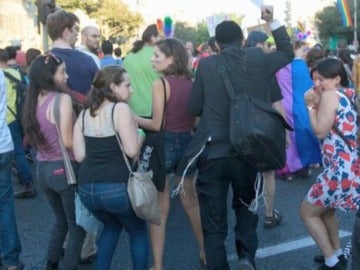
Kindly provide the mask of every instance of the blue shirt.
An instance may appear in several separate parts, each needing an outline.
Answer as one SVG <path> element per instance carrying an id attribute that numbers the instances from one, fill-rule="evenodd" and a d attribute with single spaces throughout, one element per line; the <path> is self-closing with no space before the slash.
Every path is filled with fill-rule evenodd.
<path id="1" fill-rule="evenodd" d="M 104 56 L 100 61 L 101 68 L 103 68 L 110 65 L 118 65 L 122 66 L 122 60 L 120 59 L 115 59 L 113 56 L 109 55 L 104 55 Z"/>
<path id="2" fill-rule="evenodd" d="M 97 66 L 92 58 L 84 53 L 78 50 L 72 49 L 58 48 L 54 48 L 50 51 L 55 55 L 61 57 L 65 63 L 66 67 L 66 71 L 69 77 L 67 81 L 69 88 L 85 95 L 91 88 L 92 81 L 95 75 L 98 70 Z"/>

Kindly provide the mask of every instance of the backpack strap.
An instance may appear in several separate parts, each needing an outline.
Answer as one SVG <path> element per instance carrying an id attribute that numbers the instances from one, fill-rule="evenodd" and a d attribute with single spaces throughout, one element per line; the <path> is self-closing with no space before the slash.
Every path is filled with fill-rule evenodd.
<path id="1" fill-rule="evenodd" d="M 225 85 L 226 90 L 231 100 L 235 99 L 235 93 L 232 85 L 228 77 L 227 72 L 225 67 L 224 62 L 221 56 L 218 57 L 220 63 L 219 64 L 217 67 L 217 69 L 220 74 Z"/>
<path id="2" fill-rule="evenodd" d="M 82 132 L 84 135 L 84 122 L 85 114 L 86 110 L 84 110 L 82 116 Z"/>
<path id="3" fill-rule="evenodd" d="M 17 83 L 22 81 L 18 79 L 7 71 L 4 70 L 3 72 L 6 78 L 7 78 L 12 81 Z M 10 112 L 15 118 L 17 117 L 17 113 L 12 110 L 7 104 L 7 108 Z"/>
<path id="4" fill-rule="evenodd" d="M 4 74 L 6 78 L 7 78 L 15 82 L 20 82 L 22 81 L 18 79 L 14 76 L 8 72 L 7 71 L 3 71 Z"/>

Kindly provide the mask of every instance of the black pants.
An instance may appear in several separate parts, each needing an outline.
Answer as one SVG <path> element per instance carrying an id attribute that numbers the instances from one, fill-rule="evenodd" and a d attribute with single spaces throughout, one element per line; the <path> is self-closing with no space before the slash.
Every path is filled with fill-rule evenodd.
<path id="1" fill-rule="evenodd" d="M 256 230 L 258 220 L 258 216 L 249 211 L 245 204 L 250 204 L 255 196 L 255 192 L 254 185 L 257 173 L 250 165 L 240 158 L 222 158 L 207 160 L 207 152 L 205 149 L 198 162 L 199 173 L 197 183 L 197 189 L 199 200 L 201 219 L 204 237 L 204 243 L 208 270 L 226 270 L 230 269 L 227 261 L 227 257 L 224 242 L 226 238 L 228 226 L 227 219 L 227 198 L 229 186 L 230 184 L 233 190 L 233 200 L 232 207 L 235 212 L 236 218 L 235 232 L 236 248 L 239 257 L 246 256 L 254 263 L 255 254 L 258 246 L 258 240 Z"/>

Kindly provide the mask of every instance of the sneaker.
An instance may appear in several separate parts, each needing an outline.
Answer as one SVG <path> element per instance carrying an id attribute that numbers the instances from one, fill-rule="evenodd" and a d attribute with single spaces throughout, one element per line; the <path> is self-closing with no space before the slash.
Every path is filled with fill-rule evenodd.
<path id="1" fill-rule="evenodd" d="M 319 255 L 314 256 L 314 260 L 315 262 L 320 264 L 324 264 L 325 261 L 324 256 L 319 254 Z M 338 255 L 338 258 L 343 267 L 346 268 L 347 262 L 347 260 L 344 255 L 340 255 L 339 257 Z"/>
<path id="2" fill-rule="evenodd" d="M 243 257 L 239 259 L 239 270 L 255 270 L 255 268 L 251 261 L 246 257 Z"/>
<path id="3" fill-rule="evenodd" d="M 340 261 L 337 264 L 331 267 L 327 266 L 328 265 L 323 264 L 317 269 L 320 270 L 345 270 L 345 269 Z"/>

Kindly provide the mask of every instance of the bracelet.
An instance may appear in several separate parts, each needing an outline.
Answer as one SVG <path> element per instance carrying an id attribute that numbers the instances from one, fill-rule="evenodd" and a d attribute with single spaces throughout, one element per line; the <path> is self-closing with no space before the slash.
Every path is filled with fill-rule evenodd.
<path id="1" fill-rule="evenodd" d="M 144 129 L 138 128 L 137 130 L 137 134 L 143 137 L 144 139 L 146 136 L 146 135 L 144 131 L 142 130 Z"/>

